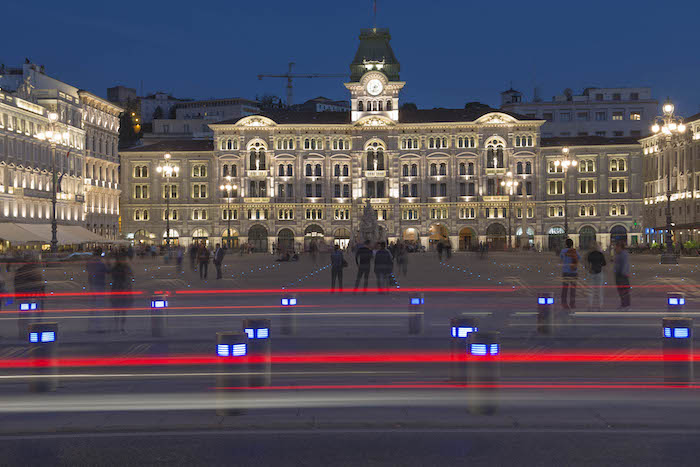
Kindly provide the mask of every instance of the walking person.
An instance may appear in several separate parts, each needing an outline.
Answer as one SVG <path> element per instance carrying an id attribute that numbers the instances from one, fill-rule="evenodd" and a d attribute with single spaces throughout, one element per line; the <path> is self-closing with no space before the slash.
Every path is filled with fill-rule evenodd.
<path id="1" fill-rule="evenodd" d="M 118 292 L 130 292 L 132 289 L 133 277 L 133 273 L 130 267 L 125 260 L 125 252 L 119 251 L 116 256 L 116 261 L 114 265 L 111 269 L 112 281 L 112 285 L 111 290 L 113 293 L 110 298 L 111 306 L 114 310 L 115 326 L 115 333 L 118 329 L 121 334 L 126 334 L 125 326 L 127 309 L 132 304 L 132 296 L 129 294 L 121 294 Z"/>
<path id="2" fill-rule="evenodd" d="M 190 263 L 190 267 L 191 271 L 196 271 L 196 264 L 195 264 L 198 252 L 198 246 L 195 242 L 190 247 L 189 251 Z"/>
<path id="3" fill-rule="evenodd" d="M 374 269 L 377 282 L 377 286 L 379 293 L 386 293 L 384 292 L 388 287 L 389 277 L 391 273 L 393 265 L 393 258 L 385 243 L 381 242 L 379 245 L 379 249 L 375 252 L 374 257 L 375 264 Z"/>
<path id="4" fill-rule="evenodd" d="M 406 244 L 401 241 L 400 240 L 397 244 L 395 249 L 396 253 L 395 258 L 397 265 L 398 270 L 402 277 L 406 277 L 407 273 L 408 255 Z"/>
<path id="5" fill-rule="evenodd" d="M 592 245 L 592 250 L 586 257 L 586 261 L 588 269 L 589 292 L 589 311 L 601 311 L 603 304 L 604 288 L 603 290 L 604 278 L 603 267 L 606 266 L 605 256 L 600 249 L 600 246 L 594 241 Z"/>
<path id="6" fill-rule="evenodd" d="M 614 268 L 617 290 L 621 301 L 620 310 L 625 311 L 629 310 L 631 304 L 630 289 L 630 269 L 629 254 L 625 247 L 625 240 L 619 240 L 615 246 Z"/>
<path id="7" fill-rule="evenodd" d="M 199 267 L 200 279 L 206 280 L 208 277 L 208 266 L 210 258 L 210 253 L 204 242 L 200 245 L 200 247 L 197 255 L 197 259 Z"/>
<path id="8" fill-rule="evenodd" d="M 177 273 L 180 274 L 183 272 L 182 265 L 183 263 L 184 249 L 183 247 L 179 247 L 177 248 L 176 257 L 176 263 Z"/>
<path id="9" fill-rule="evenodd" d="M 213 260 L 216 270 L 217 280 L 222 278 L 222 267 L 225 251 L 217 242 L 216 247 L 214 254 L 214 258 Z"/>
<path id="10" fill-rule="evenodd" d="M 364 276 L 364 291 L 366 292 L 368 285 L 369 273 L 373 256 L 372 250 L 369 247 L 371 241 L 367 240 L 356 250 L 355 259 L 358 269 L 355 285 L 355 292 L 357 291 L 362 277 Z"/>
<path id="11" fill-rule="evenodd" d="M 441 263 L 442 260 L 443 250 L 444 246 L 441 239 L 437 243 L 436 247 L 438 258 Z"/>
<path id="12" fill-rule="evenodd" d="M 336 284 L 336 278 L 341 292 L 343 289 L 343 268 L 347 266 L 347 261 L 343 258 L 343 253 L 340 249 L 339 245 L 334 245 L 334 250 L 331 254 L 331 292 L 334 292 Z"/>
<path id="13" fill-rule="evenodd" d="M 106 277 L 109 270 L 102 259 L 102 250 L 96 247 L 91 258 L 87 263 L 86 268 L 88 276 L 88 287 L 89 291 L 93 292 L 92 297 L 92 306 L 88 323 L 88 332 L 104 332 L 102 325 L 102 321 L 99 316 L 99 311 L 104 307 L 104 303 L 106 284 Z"/>
<path id="14" fill-rule="evenodd" d="M 560 257 L 562 264 L 562 283 L 561 300 L 563 309 L 575 309 L 576 284 L 578 275 L 578 264 L 581 258 L 573 247 L 573 239 L 566 239 L 566 248 L 562 249 L 560 253 Z M 567 303 L 567 293 L 570 298 Z"/>

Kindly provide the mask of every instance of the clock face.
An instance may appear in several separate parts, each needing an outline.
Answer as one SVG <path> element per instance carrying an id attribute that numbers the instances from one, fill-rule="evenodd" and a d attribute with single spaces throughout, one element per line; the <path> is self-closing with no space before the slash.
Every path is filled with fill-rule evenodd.
<path id="1" fill-rule="evenodd" d="M 368 82 L 367 87 L 367 92 L 371 95 L 375 96 L 380 94 L 381 93 L 383 89 L 383 85 L 381 81 L 377 79 L 373 79 Z"/>

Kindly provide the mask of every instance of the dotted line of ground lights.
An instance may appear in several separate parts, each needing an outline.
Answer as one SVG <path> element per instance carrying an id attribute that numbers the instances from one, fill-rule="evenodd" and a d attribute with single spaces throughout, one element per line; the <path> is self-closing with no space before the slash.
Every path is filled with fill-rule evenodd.
<path id="1" fill-rule="evenodd" d="M 282 286 L 282 289 L 284 289 L 298 285 L 305 280 L 309 279 L 332 266 L 329 263 L 328 265 L 318 268 L 311 272 L 303 276 L 299 276 L 296 280 Z M 391 279 L 396 286 L 397 289 L 400 289 L 400 286 L 394 272 L 390 274 Z"/>

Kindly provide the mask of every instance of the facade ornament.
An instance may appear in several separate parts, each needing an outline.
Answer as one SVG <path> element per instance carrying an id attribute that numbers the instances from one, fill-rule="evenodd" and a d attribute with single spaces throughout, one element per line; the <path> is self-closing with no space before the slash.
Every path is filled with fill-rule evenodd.
<path id="1" fill-rule="evenodd" d="M 16 96 L 27 101 L 34 102 L 33 92 L 34 88 L 31 82 L 31 75 L 27 75 L 22 83 L 18 87 L 16 92 Z"/>

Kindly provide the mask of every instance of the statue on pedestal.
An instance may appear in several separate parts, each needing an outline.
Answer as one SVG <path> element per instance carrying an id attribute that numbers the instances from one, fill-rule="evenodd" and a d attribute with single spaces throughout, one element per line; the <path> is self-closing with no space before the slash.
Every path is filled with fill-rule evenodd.
<path id="1" fill-rule="evenodd" d="M 355 244 L 363 243 L 368 239 L 372 245 L 374 245 L 379 242 L 386 240 L 384 228 L 378 224 L 377 214 L 371 205 L 368 199 L 363 210 L 363 214 L 360 220 L 359 230 L 355 235 Z"/>

